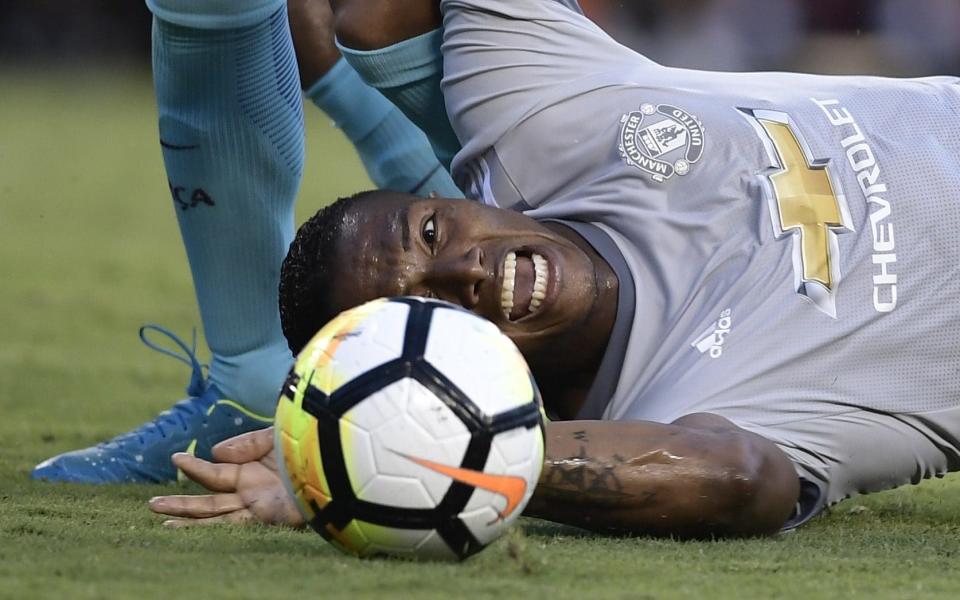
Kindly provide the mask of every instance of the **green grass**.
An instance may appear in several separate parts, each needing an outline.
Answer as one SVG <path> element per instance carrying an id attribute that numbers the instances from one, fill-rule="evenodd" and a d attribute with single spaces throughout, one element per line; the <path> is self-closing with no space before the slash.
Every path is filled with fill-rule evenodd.
<path id="1" fill-rule="evenodd" d="M 179 487 L 83 487 L 31 483 L 27 476 L 34 463 L 62 451 L 88 445 L 138 424 L 180 397 L 188 375 L 180 365 L 142 348 L 135 334 L 139 324 L 154 320 L 185 334 L 198 322 L 190 279 L 161 165 L 149 79 L 142 73 L 0 73 L 0 358 L 0 598 L 210 598 L 381 597 L 446 598 L 455 595 L 508 598 L 867 598 L 960 597 L 960 479 L 953 478 L 846 502 L 800 531 L 773 539 L 686 543 L 638 538 L 603 538 L 529 519 L 485 552 L 462 565 L 416 564 L 385 560 L 362 561 L 340 555 L 313 533 L 261 528 L 222 528 L 182 531 L 165 530 L 145 507 L 145 499 Z M 335 130 L 310 108 L 308 170 L 299 210 L 302 219 L 328 199 L 367 185 L 357 160 Z"/>

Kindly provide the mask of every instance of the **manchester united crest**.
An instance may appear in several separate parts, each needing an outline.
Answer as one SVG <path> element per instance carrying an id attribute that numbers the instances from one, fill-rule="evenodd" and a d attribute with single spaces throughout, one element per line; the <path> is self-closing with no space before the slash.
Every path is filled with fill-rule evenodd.
<path id="1" fill-rule="evenodd" d="M 702 125 L 696 117 L 677 107 L 665 104 L 643 104 L 638 111 L 632 111 L 621 118 L 619 145 L 620 154 L 626 163 L 648 173 L 655 181 L 662 182 L 676 174 L 682 176 L 688 173 L 692 165 L 701 158 L 704 147 L 704 134 Z"/>

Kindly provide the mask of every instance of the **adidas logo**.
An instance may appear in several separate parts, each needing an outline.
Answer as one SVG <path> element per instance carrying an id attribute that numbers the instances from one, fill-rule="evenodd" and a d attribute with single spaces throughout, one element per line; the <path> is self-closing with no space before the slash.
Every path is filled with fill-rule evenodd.
<path id="1" fill-rule="evenodd" d="M 718 320 L 712 323 L 691 345 L 695 348 L 702 354 L 709 353 L 710 357 L 715 359 L 722 356 L 724 343 L 731 330 L 732 324 L 731 313 L 731 309 L 727 308 L 720 313 Z"/>

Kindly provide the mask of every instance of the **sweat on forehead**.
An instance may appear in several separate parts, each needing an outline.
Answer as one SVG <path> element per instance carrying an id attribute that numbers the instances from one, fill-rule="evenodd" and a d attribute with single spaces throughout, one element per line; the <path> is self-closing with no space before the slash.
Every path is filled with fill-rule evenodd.
<path id="1" fill-rule="evenodd" d="M 387 240 L 398 239 L 404 251 L 411 248 L 411 234 L 408 219 L 411 204 L 420 199 L 390 192 L 383 192 L 353 204 L 343 216 L 339 229 L 339 237 L 348 245 L 360 243 L 364 240 L 382 239 Z"/>
<path id="2" fill-rule="evenodd" d="M 403 282 L 403 261 L 412 244 L 409 222 L 409 207 L 414 200 L 397 195 L 389 196 L 384 195 L 357 203 L 344 215 L 335 247 L 335 267 L 340 273 L 334 277 L 337 298 L 344 307 L 352 306 L 377 297 L 397 295 L 405 293 Z"/>
<path id="3" fill-rule="evenodd" d="M 363 301 L 356 297 L 358 290 L 347 293 L 356 275 L 352 258 L 357 257 L 357 241 L 365 239 L 382 239 L 388 217 L 383 213 L 395 210 L 397 206 L 407 204 L 416 198 L 392 192 L 371 191 L 344 198 L 320 210 L 300 227 L 283 263 L 279 292 L 281 323 L 291 349 L 295 352 L 306 343 L 316 330 L 339 312 Z"/>

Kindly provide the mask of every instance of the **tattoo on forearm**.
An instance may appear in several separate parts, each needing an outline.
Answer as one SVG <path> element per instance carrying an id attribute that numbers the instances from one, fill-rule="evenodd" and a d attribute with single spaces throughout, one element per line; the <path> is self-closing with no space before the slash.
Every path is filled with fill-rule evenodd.
<path id="1" fill-rule="evenodd" d="M 618 497 L 628 496 L 623 491 L 623 486 L 617 472 L 618 467 L 626 461 L 618 455 L 614 455 L 614 464 L 608 464 L 598 461 L 589 455 L 585 445 L 581 445 L 577 455 L 560 458 L 548 458 L 548 470 L 542 481 L 547 485 L 556 486 L 580 493 L 595 496 Z"/>

